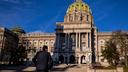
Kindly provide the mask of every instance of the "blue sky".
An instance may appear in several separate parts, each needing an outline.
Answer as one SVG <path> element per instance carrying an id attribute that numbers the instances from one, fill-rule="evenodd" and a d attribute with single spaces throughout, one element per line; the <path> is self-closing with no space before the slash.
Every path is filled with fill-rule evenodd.
<path id="1" fill-rule="evenodd" d="M 5 27 L 10 28 L 17 25 L 21 26 L 27 32 L 39 31 L 46 32 L 54 32 L 55 27 L 55 23 L 58 22 L 63 22 L 63 19 L 67 9 L 70 4 L 74 2 L 74 0 L 0 0 L 0 26 L 1 26 Z M 121 29 L 121 30 L 128 31 L 128 0 L 82 0 L 85 2 L 91 7 L 93 14 L 95 24 L 97 27 L 99 31 L 113 31 Z"/>

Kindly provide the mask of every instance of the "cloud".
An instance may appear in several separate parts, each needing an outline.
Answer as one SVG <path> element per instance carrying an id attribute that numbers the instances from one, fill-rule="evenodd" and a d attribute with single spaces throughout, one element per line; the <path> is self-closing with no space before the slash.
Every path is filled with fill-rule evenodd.
<path id="1" fill-rule="evenodd" d="M 15 4 L 19 4 L 22 3 L 22 0 L 5 0 L 3 1 L 7 2 Z"/>
<path id="2" fill-rule="evenodd" d="M 28 34 L 35 33 L 44 33 L 44 32 L 40 30 L 36 30 L 36 31 L 29 32 Z"/>
<path id="3" fill-rule="evenodd" d="M 1 2 L 3 2 L 15 4 L 29 4 L 35 0 L 33 0 L 29 1 L 31 0 L 1 0 Z"/>

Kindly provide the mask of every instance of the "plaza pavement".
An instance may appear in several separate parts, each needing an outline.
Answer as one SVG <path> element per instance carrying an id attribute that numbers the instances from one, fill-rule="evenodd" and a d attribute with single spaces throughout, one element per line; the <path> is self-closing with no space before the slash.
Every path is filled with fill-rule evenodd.
<path id="1" fill-rule="evenodd" d="M 59 64 L 61 65 L 54 66 L 52 70 L 49 72 L 86 72 L 87 66 L 86 64 L 79 65 L 73 64 L 65 65 L 67 64 Z M 20 67 L 14 67 L 10 68 L 12 67 L 8 68 L 4 69 L 4 68 L 0 70 L 0 72 L 34 72 L 36 68 L 33 66 L 26 66 L 28 67 L 22 66 L 18 66 Z"/>

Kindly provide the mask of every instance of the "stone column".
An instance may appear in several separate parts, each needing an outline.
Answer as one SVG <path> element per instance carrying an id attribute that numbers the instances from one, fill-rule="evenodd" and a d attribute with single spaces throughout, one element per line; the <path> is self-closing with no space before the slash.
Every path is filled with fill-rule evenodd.
<path id="1" fill-rule="evenodd" d="M 80 42 L 81 40 L 81 36 L 79 32 L 79 50 L 81 46 Z"/>
<path id="2" fill-rule="evenodd" d="M 77 55 L 78 64 L 81 64 L 81 59 L 80 55 Z"/>
<path id="3" fill-rule="evenodd" d="M 89 44 L 88 41 L 89 42 L 88 38 L 89 40 L 88 32 L 86 33 L 87 37 L 86 36 L 87 41 L 86 44 L 87 42 L 86 46 L 87 44 L 87 48 L 89 48 Z"/>
<path id="4" fill-rule="evenodd" d="M 40 50 L 40 42 L 41 41 L 37 40 L 37 48 L 39 52 Z"/>
<path id="5" fill-rule="evenodd" d="M 57 34 L 57 49 L 60 50 L 58 49 L 59 47 L 60 36 L 61 35 Z"/>
<path id="6" fill-rule="evenodd" d="M 91 47 L 91 33 L 88 33 L 88 38 L 89 36 L 88 40 L 89 38 L 89 45 L 88 43 L 90 49 Z"/>
<path id="7" fill-rule="evenodd" d="M 65 32 L 65 48 L 66 46 L 66 42 L 67 44 L 66 37 L 67 37 Z"/>
<path id="8" fill-rule="evenodd" d="M 65 32 L 65 47 L 67 50 L 67 34 Z"/>
<path id="9" fill-rule="evenodd" d="M 73 21 L 75 21 L 75 16 L 74 15 L 76 14 L 73 14 Z"/>
<path id="10" fill-rule="evenodd" d="M 70 44 L 70 33 L 68 33 L 68 38 L 67 47 L 69 50 Z"/>
<path id="11" fill-rule="evenodd" d="M 90 35 L 90 48 L 92 47 L 91 44 L 92 46 L 91 41 L 92 43 L 91 38 L 91 33 L 89 33 Z"/>
<path id="12" fill-rule="evenodd" d="M 2 44 L 0 49 L 4 48 L 3 47 L 4 41 L 4 35 L 1 39 L 2 42 L 0 43 Z"/>
<path id="13" fill-rule="evenodd" d="M 5 42 L 5 37 L 3 36 L 2 40 L 3 38 L 2 43 L 2 45 L 0 49 L 1 51 L 0 50 L 0 55 L 2 57 L 2 59 L 3 61 L 3 56 L 2 56 L 1 55 L 3 54 L 2 51 L 3 48 L 4 50 Z"/>
<path id="14" fill-rule="evenodd" d="M 78 41 L 77 43 L 78 39 L 78 33 L 76 33 L 76 48 L 78 47 L 78 43 L 77 45 Z"/>
<path id="15" fill-rule="evenodd" d="M 1 45 L 3 45 L 2 49 L 6 48 L 5 47 L 5 45 L 6 37 L 3 37 L 3 44 Z"/>
<path id="16" fill-rule="evenodd" d="M 69 15 L 67 15 L 67 20 L 65 21 L 69 22 Z"/>

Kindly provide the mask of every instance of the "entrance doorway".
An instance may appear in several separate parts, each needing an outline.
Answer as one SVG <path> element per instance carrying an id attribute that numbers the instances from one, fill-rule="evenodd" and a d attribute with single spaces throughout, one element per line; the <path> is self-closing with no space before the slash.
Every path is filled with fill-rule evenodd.
<path id="1" fill-rule="evenodd" d="M 71 55 L 69 59 L 69 63 L 73 64 L 74 62 L 75 64 L 75 56 L 73 55 Z"/>
<path id="2" fill-rule="evenodd" d="M 62 63 L 60 64 L 64 63 L 64 57 L 65 56 L 61 55 L 59 57 L 59 63 Z"/>
<path id="3" fill-rule="evenodd" d="M 85 56 L 83 54 L 81 57 L 81 64 L 85 64 L 86 62 Z"/>

